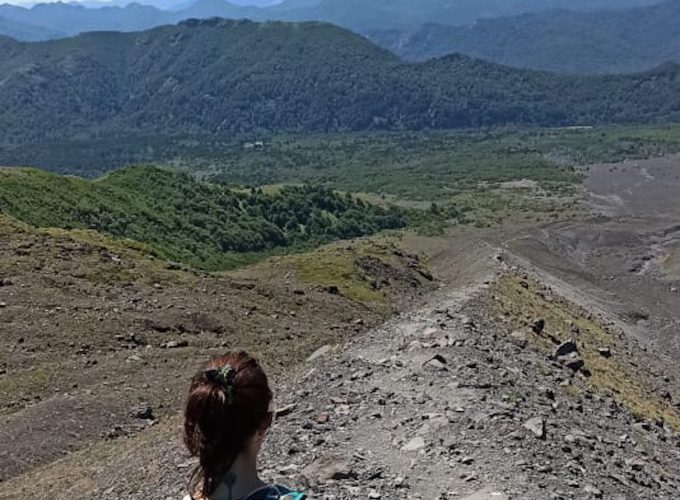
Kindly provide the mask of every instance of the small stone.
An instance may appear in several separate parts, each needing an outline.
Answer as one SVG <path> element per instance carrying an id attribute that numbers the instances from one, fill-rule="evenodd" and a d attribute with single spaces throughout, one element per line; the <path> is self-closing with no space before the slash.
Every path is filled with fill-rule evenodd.
<path id="1" fill-rule="evenodd" d="M 559 358 L 558 361 L 565 367 L 577 372 L 584 368 L 585 364 L 583 360 L 577 355 L 568 356 Z"/>
<path id="2" fill-rule="evenodd" d="M 438 354 L 433 357 L 424 363 L 424 367 L 437 371 L 443 371 L 447 370 L 447 360 L 441 355 Z"/>
<path id="3" fill-rule="evenodd" d="M 516 331 L 510 334 L 510 342 L 515 345 L 521 348 L 525 348 L 528 342 L 527 337 L 525 333 L 521 331 Z"/>
<path id="4" fill-rule="evenodd" d="M 319 348 L 307 358 L 307 362 L 312 362 L 326 355 L 332 351 L 332 346 L 330 345 L 325 345 Z"/>
<path id="5" fill-rule="evenodd" d="M 402 451 L 412 452 L 417 451 L 424 448 L 427 445 L 422 437 L 416 437 L 411 440 L 405 445 L 402 447 Z"/>
<path id="6" fill-rule="evenodd" d="M 322 481 L 329 480 L 341 481 L 346 480 L 357 479 L 358 475 L 350 466 L 349 462 L 338 457 L 331 456 L 331 457 L 320 458 L 308 465 L 303 471 L 306 476 Z"/>
<path id="7" fill-rule="evenodd" d="M 554 357 L 557 359 L 561 357 L 569 356 L 574 353 L 578 354 L 578 348 L 576 344 L 573 340 L 568 340 L 557 347 L 554 353 Z"/>
<path id="8" fill-rule="evenodd" d="M 544 331 L 545 327 L 545 320 L 541 319 L 535 319 L 530 325 L 533 332 L 537 334 L 541 334 Z"/>
<path id="9" fill-rule="evenodd" d="M 603 492 L 599 489 L 589 484 L 584 487 L 584 492 L 589 495 L 590 495 L 594 498 L 602 498 L 603 496 Z"/>
<path id="10" fill-rule="evenodd" d="M 490 488 L 486 488 L 475 493 L 462 499 L 463 500 L 509 500 L 509 497 L 503 493 Z"/>
<path id="11" fill-rule="evenodd" d="M 648 422 L 639 422 L 641 423 L 636 423 L 632 425 L 633 429 L 637 430 L 638 431 L 646 431 L 648 432 L 652 430 L 651 424 Z"/>
<path id="12" fill-rule="evenodd" d="M 475 325 L 474 321 L 470 318 L 466 316 L 463 316 L 462 319 L 462 324 L 466 327 L 473 328 Z"/>
<path id="13" fill-rule="evenodd" d="M 278 418 L 284 417 L 289 415 L 292 414 L 295 409 L 296 409 L 297 405 L 293 403 L 282 407 L 275 410 L 275 416 Z"/>
<path id="14" fill-rule="evenodd" d="M 7 303 L 5 302 L 0 301 L 0 308 L 5 308 L 7 307 Z"/>
<path id="15" fill-rule="evenodd" d="M 153 408 L 149 405 L 141 405 L 131 410 L 130 415 L 131 417 L 142 420 L 156 420 L 153 412 Z"/>
<path id="16" fill-rule="evenodd" d="M 524 427 L 528 430 L 532 432 L 537 438 L 541 439 L 545 439 L 546 435 L 546 422 L 544 417 L 534 417 L 525 422 Z"/>
<path id="17" fill-rule="evenodd" d="M 181 470 L 186 469 L 188 469 L 194 467 L 198 464 L 198 460 L 193 458 L 189 459 L 176 465 L 176 468 Z"/>
<path id="18" fill-rule="evenodd" d="M 550 400 L 555 400 L 555 394 L 553 390 L 551 388 L 543 386 L 539 386 L 537 390 L 538 394 Z"/>
<path id="19" fill-rule="evenodd" d="M 329 422 L 330 418 L 329 414 L 325 413 L 323 413 L 318 415 L 313 419 L 319 424 L 325 424 Z"/>
<path id="20" fill-rule="evenodd" d="M 188 342 L 185 340 L 182 340 L 178 341 L 170 341 L 165 343 L 161 345 L 162 348 L 171 349 L 186 347 L 188 346 Z"/>
<path id="21" fill-rule="evenodd" d="M 562 365 L 575 371 L 581 370 L 585 365 L 584 361 L 580 358 L 578 348 L 576 344 L 573 340 L 568 340 L 560 345 L 554 352 L 554 358 Z"/>
<path id="22" fill-rule="evenodd" d="M 625 462 L 627 466 L 631 468 L 634 471 L 642 471 L 644 468 L 646 464 L 644 461 L 637 459 L 627 459 Z"/>
<path id="23" fill-rule="evenodd" d="M 608 347 L 598 348 L 598 352 L 600 355 L 601 356 L 605 358 L 609 358 L 613 355 L 612 354 L 611 348 Z"/>

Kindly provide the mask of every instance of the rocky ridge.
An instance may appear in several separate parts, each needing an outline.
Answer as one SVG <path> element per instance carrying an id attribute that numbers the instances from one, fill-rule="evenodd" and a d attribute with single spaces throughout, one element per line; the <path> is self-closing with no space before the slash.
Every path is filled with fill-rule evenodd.
<path id="1" fill-rule="evenodd" d="M 346 350 L 324 355 L 310 362 L 309 370 L 294 393 L 295 410 L 278 421 L 271 443 L 267 474 L 279 481 L 298 484 L 315 498 L 332 499 L 368 498 L 481 499 L 566 499 L 577 498 L 640 499 L 675 499 L 680 489 L 679 440 L 669 423 L 659 419 L 650 421 L 630 410 L 624 396 L 590 386 L 588 366 L 577 353 L 579 340 L 557 344 L 551 355 L 531 341 L 531 336 L 550 332 L 554 325 L 541 320 L 527 321 L 525 332 L 512 331 L 511 319 L 497 314 L 496 280 L 510 277 L 531 279 L 523 269 L 500 262 L 495 271 L 497 278 L 477 287 L 442 291 L 428 307 L 403 315 L 353 342 Z M 637 355 L 644 352 L 634 341 L 620 336 L 615 353 L 602 347 L 601 357 Z M 638 370 L 660 370 L 664 360 L 647 352 Z M 577 356 L 581 363 L 564 362 L 564 357 Z M 677 413 L 670 403 L 666 407 Z"/>

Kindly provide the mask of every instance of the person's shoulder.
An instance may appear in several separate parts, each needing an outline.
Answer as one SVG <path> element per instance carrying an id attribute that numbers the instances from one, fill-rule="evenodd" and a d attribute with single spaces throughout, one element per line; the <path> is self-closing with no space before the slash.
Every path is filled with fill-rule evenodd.
<path id="1" fill-rule="evenodd" d="M 279 498 L 282 500 L 306 500 L 307 496 L 304 493 L 298 492 L 289 491 Z"/>
<path id="2" fill-rule="evenodd" d="M 298 492 L 293 491 L 288 488 L 280 486 L 275 487 L 279 492 L 281 500 L 303 500 L 307 498 L 305 494 Z"/>
<path id="3" fill-rule="evenodd" d="M 308 497 L 302 493 L 293 491 L 286 487 L 279 485 L 274 485 L 262 490 L 247 500 L 304 500 Z"/>

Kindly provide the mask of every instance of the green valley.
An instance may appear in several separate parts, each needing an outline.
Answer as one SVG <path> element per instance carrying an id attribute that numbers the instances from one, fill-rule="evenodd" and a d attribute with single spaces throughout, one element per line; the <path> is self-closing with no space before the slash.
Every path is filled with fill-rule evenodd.
<path id="1" fill-rule="evenodd" d="M 252 135 L 246 140 L 227 137 L 179 136 L 171 140 L 161 136 L 114 137 L 92 141 L 65 141 L 17 146 L 0 151 L 0 165 L 37 165 L 57 173 L 104 179 L 89 183 L 78 179 L 31 171 L 29 186 L 34 186 L 38 179 L 43 185 L 24 198 L 33 198 L 33 208 L 18 205 L 13 195 L 29 189 L 18 180 L 19 170 L 4 170 L 5 211 L 11 207 L 23 219 L 38 225 L 96 227 L 113 234 L 149 242 L 148 227 L 105 225 L 95 216 L 94 223 L 68 209 L 68 216 L 61 215 L 61 208 L 39 203 L 41 191 L 58 192 L 64 184 L 69 190 L 80 189 L 86 200 L 89 186 L 105 187 L 108 193 L 125 182 L 124 196 L 142 196 L 146 213 L 163 208 L 190 195 L 184 190 L 193 189 L 196 207 L 171 215 L 181 221 L 164 225 L 192 232 L 190 238 L 207 242 L 208 253 L 190 257 L 186 246 L 176 249 L 174 240 L 168 245 L 175 259 L 196 264 L 215 258 L 219 246 L 213 236 L 214 220 L 210 220 L 207 231 L 184 227 L 200 211 L 209 219 L 223 212 L 200 209 L 199 197 L 227 196 L 230 200 L 252 197 L 253 187 L 261 203 L 270 203 L 270 197 L 301 197 L 309 186 L 349 193 L 372 204 L 357 208 L 366 216 L 377 207 L 399 206 L 411 226 L 431 229 L 453 224 L 492 225 L 508 219 L 555 220 L 579 210 L 578 194 L 582 165 L 652 157 L 680 152 L 680 125 L 651 125 L 568 128 L 517 128 L 388 133 L 308 134 L 264 136 Z M 248 244 L 241 248 L 226 245 L 225 263 L 208 266 L 216 268 L 248 260 L 242 252 L 280 251 L 319 240 L 319 234 L 286 232 L 291 211 L 287 207 L 281 217 L 266 216 L 266 225 L 254 224 L 250 211 L 228 212 L 233 227 L 245 224 Z M 361 231 L 324 230 L 321 241 L 362 234 L 403 225 L 382 220 Z M 113 169 L 137 164 L 154 165 L 163 170 L 135 169 L 105 175 Z M 111 204 L 116 214 L 112 220 L 127 220 L 124 203 Z M 159 186 L 169 181 L 179 184 L 164 192 Z M 171 171 L 187 174 L 186 183 L 171 175 Z M 152 241 L 164 247 L 169 243 L 154 236 Z M 158 185 L 152 179 L 157 176 L 164 181 Z M 306 218 L 297 216 L 304 227 Z M 134 175 L 138 181 L 126 181 Z"/>

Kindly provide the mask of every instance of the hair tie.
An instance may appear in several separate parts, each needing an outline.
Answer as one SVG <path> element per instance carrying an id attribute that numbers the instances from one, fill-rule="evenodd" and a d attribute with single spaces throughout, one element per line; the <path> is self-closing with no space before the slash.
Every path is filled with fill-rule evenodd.
<path id="1" fill-rule="evenodd" d="M 220 368 L 215 368 L 204 370 L 203 375 L 209 381 L 217 383 L 225 390 L 227 397 L 227 404 L 232 405 L 234 397 L 234 383 L 236 375 L 236 371 L 230 364 L 226 364 Z"/>

